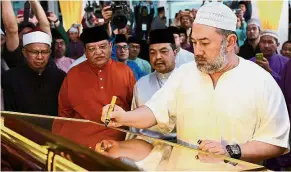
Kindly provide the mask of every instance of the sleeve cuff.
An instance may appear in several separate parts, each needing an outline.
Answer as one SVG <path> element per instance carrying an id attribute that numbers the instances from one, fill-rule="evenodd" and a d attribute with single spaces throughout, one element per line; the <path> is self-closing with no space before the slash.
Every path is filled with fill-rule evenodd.
<path id="1" fill-rule="evenodd" d="M 258 138 L 253 138 L 255 139 L 252 139 L 252 141 L 258 141 L 270 144 L 276 146 L 283 147 L 281 148 L 285 148 L 289 149 L 287 150 L 289 153 L 290 149 L 290 146 L 288 142 L 288 141 L 281 140 L 275 139 Z"/>

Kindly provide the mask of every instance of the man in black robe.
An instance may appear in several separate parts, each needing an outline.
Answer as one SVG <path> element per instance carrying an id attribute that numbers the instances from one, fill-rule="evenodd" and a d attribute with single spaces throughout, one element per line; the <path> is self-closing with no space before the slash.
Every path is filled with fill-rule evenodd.
<path id="1" fill-rule="evenodd" d="M 52 65 L 49 65 L 49 57 L 51 52 L 50 48 L 51 44 L 51 39 L 50 35 L 44 32 L 40 31 L 34 31 L 29 33 L 28 33 L 23 36 L 23 47 L 22 52 L 25 58 L 27 63 L 24 64 L 11 69 L 4 73 L 2 77 L 2 86 L 4 98 L 4 110 L 11 111 L 57 116 L 58 114 L 58 93 L 64 78 L 66 74 L 62 71 Z"/>

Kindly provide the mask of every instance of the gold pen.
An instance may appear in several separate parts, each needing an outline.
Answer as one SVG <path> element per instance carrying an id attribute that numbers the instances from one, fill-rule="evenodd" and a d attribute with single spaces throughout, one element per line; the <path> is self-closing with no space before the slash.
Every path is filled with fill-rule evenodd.
<path id="1" fill-rule="evenodd" d="M 109 115 L 114 109 L 114 108 L 117 98 L 116 96 L 113 96 L 107 113 L 106 115 L 105 124 L 106 128 L 107 127 L 111 119 L 110 120 L 110 115 Z"/>

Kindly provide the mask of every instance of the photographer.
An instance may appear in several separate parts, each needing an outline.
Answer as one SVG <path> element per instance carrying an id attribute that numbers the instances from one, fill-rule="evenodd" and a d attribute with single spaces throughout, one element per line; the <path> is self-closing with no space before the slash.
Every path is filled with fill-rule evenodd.
<path id="1" fill-rule="evenodd" d="M 165 10 L 164 7 L 159 7 L 158 10 L 158 16 L 156 16 L 153 20 L 151 24 L 151 30 L 160 29 L 165 29 L 166 27 L 165 23 L 166 24 Z"/>
<path id="2" fill-rule="evenodd" d="M 67 46 L 65 54 L 68 54 L 69 50 L 69 38 L 63 26 L 60 22 L 56 15 L 52 12 L 48 12 L 50 11 L 46 12 L 47 18 L 50 23 L 51 29 L 54 29 L 57 33 L 58 31 L 58 33 L 63 39 L 65 43 L 66 48 Z M 54 44 L 55 42 L 53 41 L 52 51 L 54 51 Z M 54 54 L 51 55 L 54 56 Z"/>
<path id="3" fill-rule="evenodd" d="M 82 24 L 83 28 L 92 28 L 92 27 L 104 25 L 104 20 L 101 12 L 102 8 L 102 5 L 97 5 L 95 1 L 91 6 L 91 2 L 89 1 L 84 10 L 85 10 L 85 13 L 82 20 Z"/>
<path id="4" fill-rule="evenodd" d="M 137 6 L 136 5 L 134 9 L 135 15 L 135 19 L 136 23 L 135 32 L 136 37 L 140 40 L 146 40 L 148 36 L 148 34 L 150 29 L 154 14 L 154 9 L 153 4 L 150 0 L 149 4 L 150 6 L 150 14 L 148 14 L 148 10 L 147 6 L 141 6 L 140 2 Z M 141 13 L 140 11 L 141 9 Z"/>
<path id="5" fill-rule="evenodd" d="M 238 45 L 239 47 L 243 45 L 245 40 L 247 39 L 247 33 L 246 35 L 247 29 L 247 24 L 244 20 L 243 15 L 243 11 L 239 9 L 237 9 L 236 12 L 237 19 L 236 32 L 238 39 Z"/>

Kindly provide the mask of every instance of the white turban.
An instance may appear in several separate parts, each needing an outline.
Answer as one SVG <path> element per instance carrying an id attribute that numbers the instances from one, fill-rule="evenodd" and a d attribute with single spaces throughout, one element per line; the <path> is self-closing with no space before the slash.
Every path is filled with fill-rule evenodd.
<path id="1" fill-rule="evenodd" d="M 261 27 L 260 22 L 259 20 L 255 18 L 251 18 L 248 22 L 247 25 L 255 24 L 256 25 L 260 28 Z"/>
<path id="2" fill-rule="evenodd" d="M 211 2 L 201 7 L 198 11 L 195 18 L 194 23 L 201 24 L 209 26 L 226 30 L 234 31 L 235 33 L 236 29 L 237 18 L 236 16 L 232 10 L 227 6 L 222 3 L 216 2 Z"/>
<path id="3" fill-rule="evenodd" d="M 78 33 L 78 29 L 74 27 L 72 27 L 69 29 L 69 33 Z"/>
<path id="4" fill-rule="evenodd" d="M 278 41 L 279 39 L 278 32 L 273 30 L 263 30 L 261 33 L 261 37 L 266 35 L 271 36 L 277 39 Z"/>
<path id="5" fill-rule="evenodd" d="M 44 43 L 49 45 L 50 46 L 51 46 L 51 42 L 52 42 L 50 35 L 49 35 L 46 33 L 39 31 L 35 31 L 33 32 L 28 33 L 24 35 L 23 36 L 23 46 L 25 46 L 32 43 Z"/>

